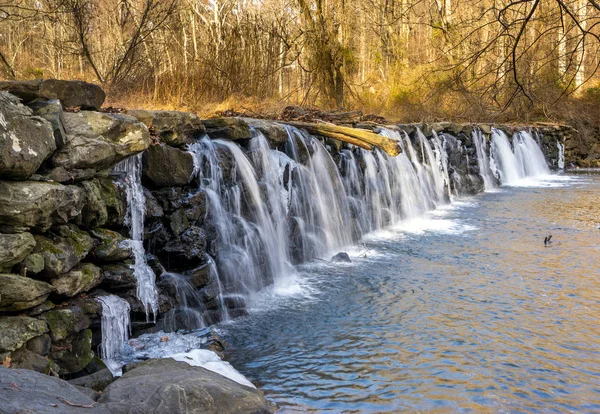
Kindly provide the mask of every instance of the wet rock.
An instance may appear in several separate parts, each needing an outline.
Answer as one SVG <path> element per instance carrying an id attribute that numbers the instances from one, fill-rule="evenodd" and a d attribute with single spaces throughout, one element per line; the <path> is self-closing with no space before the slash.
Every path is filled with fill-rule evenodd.
<path id="1" fill-rule="evenodd" d="M 38 170 L 44 160 L 49 157 L 56 148 L 55 141 L 50 123 L 41 118 L 32 116 L 32 111 L 19 103 L 17 98 L 6 93 L 0 91 L 0 178 L 16 180 L 25 180 Z"/>
<path id="2" fill-rule="evenodd" d="M 108 386 L 99 401 L 113 414 L 128 413 L 140 413 L 152 412 L 158 414 L 189 412 L 224 414 L 235 413 L 271 413 L 268 403 L 258 390 L 243 386 L 225 377 L 200 367 L 193 367 L 183 362 L 178 362 L 171 359 L 159 359 L 140 362 L 129 368 L 123 376 Z M 182 393 L 186 398 L 181 398 Z"/>
<path id="3" fill-rule="evenodd" d="M 47 414 L 55 413 L 66 414 L 79 414 L 83 412 L 91 414 L 111 414 L 107 409 L 95 403 L 95 401 L 79 391 L 76 387 L 61 379 L 29 370 L 11 369 L 0 366 L 0 406 L 3 414 L 18 414 L 26 412 L 30 413 Z M 68 405 L 65 401 L 79 406 Z M 90 408 L 81 408 L 83 406 Z"/>
<path id="4" fill-rule="evenodd" d="M 2 333 L 0 336 L 0 352 L 13 351 L 20 348 L 32 338 L 45 334 L 48 330 L 47 324 L 41 320 L 25 316 L 5 316 L 0 318 L 0 332 Z"/>
<path id="5" fill-rule="evenodd" d="M 52 280 L 52 286 L 54 286 L 57 294 L 62 296 L 73 297 L 83 292 L 86 292 L 99 285 L 103 278 L 103 273 L 100 268 L 90 263 L 83 263 L 68 272 L 63 274 Z"/>
<path id="6" fill-rule="evenodd" d="M 94 258 L 103 262 L 112 262 L 125 260 L 131 258 L 132 254 L 131 248 L 123 245 L 126 238 L 119 233 L 106 229 L 98 228 L 91 231 L 92 236 L 93 236 L 101 242 L 93 249 L 91 253 Z"/>
<path id="7" fill-rule="evenodd" d="M 352 262 L 349 256 L 346 252 L 341 252 L 332 257 L 331 262 L 341 262 L 350 263 Z"/>
<path id="8" fill-rule="evenodd" d="M 232 140 L 234 141 L 248 139 L 252 138 L 252 134 L 248 124 L 243 118 L 213 118 L 209 119 L 201 120 L 208 134 L 214 139 L 218 138 Z"/>
<path id="9" fill-rule="evenodd" d="M 156 198 L 153 193 L 144 187 L 143 189 L 144 193 L 145 203 L 146 201 L 145 217 L 148 219 L 155 218 L 159 218 L 164 215 L 164 211 L 162 207 Z"/>
<path id="10" fill-rule="evenodd" d="M 51 346 L 51 339 L 48 334 L 44 334 L 33 338 L 26 343 L 26 349 L 30 351 L 39 355 L 45 356 L 49 354 Z"/>
<path id="11" fill-rule="evenodd" d="M 171 261 L 180 265 L 185 265 L 185 262 L 197 262 L 202 260 L 206 249 L 206 236 L 202 228 L 193 226 L 183 232 L 179 238 L 169 241 L 163 249 L 163 253 L 166 253 Z"/>
<path id="12" fill-rule="evenodd" d="M 66 338 L 73 333 L 79 332 L 89 327 L 90 325 L 90 320 L 87 314 L 80 307 L 74 306 L 70 308 L 53 310 L 40 315 L 40 319 L 46 322 L 49 328 L 51 337 L 54 342 L 62 340 Z"/>
<path id="13" fill-rule="evenodd" d="M 192 270 L 189 273 L 190 278 L 189 279 L 192 285 L 196 288 L 202 288 L 206 286 L 210 283 L 211 279 L 211 270 L 209 264 L 205 264 Z"/>
<path id="14" fill-rule="evenodd" d="M 103 273 L 103 280 L 102 285 L 109 289 L 116 290 L 134 288 L 138 285 L 135 278 L 133 270 L 129 264 L 116 263 L 118 264 L 109 264 L 101 266 Z"/>
<path id="15" fill-rule="evenodd" d="M 177 237 L 187 229 L 189 228 L 189 223 L 186 215 L 184 209 L 178 209 L 171 214 L 169 218 L 170 228 L 174 235 Z"/>
<path id="16" fill-rule="evenodd" d="M 246 307 L 246 302 L 245 298 L 241 295 L 227 295 L 223 297 L 223 301 L 228 310 L 241 309 L 245 309 Z"/>
<path id="17" fill-rule="evenodd" d="M 80 213 L 83 205 L 83 193 L 80 188 L 53 183 L 31 182 L 14 182 L 0 181 L 0 225 L 18 228 L 31 228 L 41 232 L 47 231 L 54 224 L 66 223 Z"/>
<path id="18" fill-rule="evenodd" d="M 186 199 L 184 205 L 186 218 L 193 224 L 202 224 L 206 216 L 207 212 L 207 205 L 206 194 L 202 191 L 201 191 L 187 198 Z"/>
<path id="19" fill-rule="evenodd" d="M 44 302 L 48 296 L 54 289 L 51 285 L 25 277 L 11 274 L 0 274 L 0 311 L 20 311 L 34 307 Z"/>
<path id="20" fill-rule="evenodd" d="M 128 116 L 86 111 L 82 111 L 78 113 L 65 113 L 64 117 L 68 143 L 53 155 L 52 162 L 55 167 L 63 167 L 68 170 L 81 169 L 106 169 L 124 159 L 147 149 L 150 143 L 149 133 L 145 125 Z"/>
<path id="21" fill-rule="evenodd" d="M 104 389 L 116 379 L 112 374 L 109 369 L 106 368 L 89 375 L 68 381 L 70 383 L 77 386 L 84 387 L 91 389 L 95 391 L 100 392 L 104 391 Z"/>
<path id="22" fill-rule="evenodd" d="M 6 234 L 0 234 L 0 271 L 4 270 L 8 270 L 18 263 L 25 259 L 25 258 L 31 251 L 35 245 L 35 240 L 30 233 Z"/>
<path id="23" fill-rule="evenodd" d="M 69 336 L 65 340 L 54 343 L 51 351 L 50 356 L 58 365 L 60 369 L 59 374 L 64 375 L 78 372 L 85 368 L 93 358 L 94 354 L 91 349 L 92 332 L 90 328 Z"/>
<path id="24" fill-rule="evenodd" d="M 38 116 L 47 120 L 51 124 L 56 145 L 56 148 L 61 148 L 67 143 L 67 138 L 63 123 L 63 109 L 59 100 L 53 100 L 45 101 L 36 101 L 32 102 L 28 105 L 33 111 L 34 115 Z"/>
<path id="25" fill-rule="evenodd" d="M 167 111 L 133 110 L 129 110 L 128 115 L 132 116 L 142 122 L 157 133 L 161 142 L 165 143 L 171 146 L 182 147 L 193 142 L 204 133 L 205 129 L 199 117 L 193 113 L 176 111 Z"/>
<path id="26" fill-rule="evenodd" d="M 155 187 L 169 187 L 186 185 L 191 179 L 194 169 L 194 163 L 192 154 L 166 145 L 152 145 L 143 155 L 143 176 L 148 185 Z"/>

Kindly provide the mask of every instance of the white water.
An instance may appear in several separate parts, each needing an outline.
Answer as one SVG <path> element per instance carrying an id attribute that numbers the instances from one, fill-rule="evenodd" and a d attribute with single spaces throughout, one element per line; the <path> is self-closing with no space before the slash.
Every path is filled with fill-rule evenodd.
<path id="1" fill-rule="evenodd" d="M 155 321 L 158 308 L 158 303 L 156 287 L 156 277 L 152 269 L 147 264 L 143 245 L 145 210 L 145 199 L 141 182 L 142 160 L 142 155 L 138 154 L 130 157 L 115 166 L 115 170 L 126 174 L 124 179 L 127 197 L 127 207 L 126 224 L 130 229 L 130 235 L 131 239 L 126 241 L 124 244 L 132 249 L 135 261 L 133 268 L 137 283 L 137 297 L 143 305 L 146 313 L 146 319 L 149 320 L 149 313 L 152 312 Z"/>
<path id="2" fill-rule="evenodd" d="M 528 132 L 521 131 L 513 136 L 513 143 L 512 147 L 508 138 L 505 133 L 496 129 L 492 129 L 492 144 L 491 155 L 494 161 L 497 177 L 500 181 L 502 185 L 519 185 L 525 179 L 531 177 L 542 177 L 549 174 L 550 172 L 542 152 L 538 145 Z"/>
<path id="3" fill-rule="evenodd" d="M 472 139 L 475 144 L 478 164 L 479 168 L 479 173 L 484 181 L 484 188 L 487 192 L 495 187 L 495 180 L 491 166 L 494 159 L 488 158 L 487 151 L 487 144 L 485 136 L 480 129 L 475 129 L 472 134 Z"/>
<path id="4" fill-rule="evenodd" d="M 565 166 L 564 145 L 563 144 L 558 141 L 557 140 L 558 154 L 558 167 L 559 169 L 564 170 Z"/>
<path id="5" fill-rule="evenodd" d="M 122 358 L 125 345 L 129 336 L 130 328 L 130 305 L 125 299 L 112 295 L 98 297 L 97 300 L 102 304 L 101 330 L 102 334 L 101 353 L 102 359 L 113 375 L 120 376 L 122 372 L 121 368 L 123 364 Z"/>

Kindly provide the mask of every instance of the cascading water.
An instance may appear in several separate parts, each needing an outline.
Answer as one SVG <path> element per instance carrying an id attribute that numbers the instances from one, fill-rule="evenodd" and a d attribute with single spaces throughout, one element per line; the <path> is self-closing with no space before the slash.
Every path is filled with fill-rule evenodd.
<path id="1" fill-rule="evenodd" d="M 102 337 L 101 350 L 102 359 L 113 375 L 121 375 L 123 349 L 129 336 L 130 326 L 130 305 L 126 300 L 114 295 L 99 296 L 97 299 L 100 303 L 102 307 L 101 328 Z"/>
<path id="2" fill-rule="evenodd" d="M 558 141 L 557 140 L 558 155 L 558 159 L 557 164 L 559 169 L 564 170 L 565 166 L 564 146 L 563 144 Z"/>
<path id="3" fill-rule="evenodd" d="M 149 320 L 149 313 L 152 312 L 155 321 L 158 308 L 158 303 L 156 285 L 156 276 L 146 261 L 145 252 L 143 244 L 144 230 L 145 206 L 145 199 L 141 182 L 142 160 L 142 154 L 129 157 L 114 167 L 115 171 L 121 172 L 125 174 L 124 180 L 127 197 L 127 207 L 126 224 L 130 229 L 130 233 L 131 239 L 124 241 L 125 246 L 131 248 L 134 255 L 135 263 L 133 267 L 137 283 L 137 296 L 143 305 L 146 313 L 146 319 Z"/>
<path id="4" fill-rule="evenodd" d="M 480 129 L 475 129 L 472 134 L 472 138 L 476 148 L 477 160 L 480 174 L 484 181 L 484 190 L 492 190 L 495 186 L 495 181 L 492 168 L 491 167 L 494 162 L 492 158 L 488 158 L 487 151 L 487 144 L 485 136 Z"/>
<path id="5" fill-rule="evenodd" d="M 177 273 L 172 273 L 166 272 L 161 275 L 161 280 L 165 283 L 169 285 L 175 290 L 174 295 L 177 300 L 177 305 L 166 314 L 163 323 L 162 329 L 167 332 L 173 332 L 179 329 L 192 330 L 203 328 L 206 326 L 203 317 L 204 306 L 203 303 L 203 298 L 198 290 L 193 286 L 188 277 Z"/>
<path id="6" fill-rule="evenodd" d="M 506 134 L 498 129 L 492 129 L 492 155 L 497 164 L 497 169 L 498 177 L 503 185 L 514 185 L 524 178 L 529 177 L 543 176 L 549 174 L 549 170 L 542 152 L 538 145 L 528 132 L 522 130 L 513 136 L 513 150 Z"/>

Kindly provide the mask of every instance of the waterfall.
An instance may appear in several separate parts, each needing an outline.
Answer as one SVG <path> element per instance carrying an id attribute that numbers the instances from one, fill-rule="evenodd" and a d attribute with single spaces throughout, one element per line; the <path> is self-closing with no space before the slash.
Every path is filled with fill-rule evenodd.
<path id="1" fill-rule="evenodd" d="M 558 154 L 558 167 L 559 169 L 564 170 L 565 166 L 564 145 L 563 144 L 558 141 L 557 140 Z"/>
<path id="2" fill-rule="evenodd" d="M 472 138 L 476 148 L 477 160 L 480 174 L 484 181 L 484 190 L 492 190 L 495 186 L 495 182 L 491 165 L 494 162 L 492 158 L 488 158 L 487 151 L 487 144 L 485 136 L 480 129 L 475 129 L 472 134 Z"/>
<path id="3" fill-rule="evenodd" d="M 163 323 L 165 332 L 173 332 L 179 329 L 192 330 L 206 327 L 203 317 L 204 306 L 203 303 L 203 298 L 199 291 L 192 284 L 186 276 L 176 273 L 165 272 L 161 276 L 161 280 L 173 287 L 178 304 L 166 314 Z"/>
<path id="4" fill-rule="evenodd" d="M 497 160 L 497 169 L 498 177 L 503 185 L 514 185 L 524 178 L 529 177 L 536 177 L 549 174 L 549 169 L 542 152 L 539 146 L 530 134 L 525 131 L 521 131 L 515 134 L 513 138 L 513 150 L 507 136 L 501 130 L 492 129 L 492 152 L 494 160 Z"/>
<path id="5" fill-rule="evenodd" d="M 141 182 L 142 160 L 142 155 L 138 154 L 130 157 L 119 163 L 113 168 L 117 171 L 125 173 L 125 185 L 127 197 L 127 205 L 126 224 L 130 229 L 130 239 L 125 242 L 126 246 L 131 248 L 134 255 L 134 263 L 133 268 L 137 283 L 137 297 L 141 302 L 144 307 L 146 314 L 146 319 L 149 320 L 149 313 L 152 312 L 155 321 L 158 308 L 157 292 L 155 283 L 156 277 L 153 271 L 147 263 L 143 244 L 145 211 L 145 199 Z"/>
<path id="6" fill-rule="evenodd" d="M 102 359 L 111 372 L 116 376 L 121 375 L 121 368 L 123 364 L 121 358 L 123 352 L 123 348 L 127 341 L 130 329 L 130 306 L 127 301 L 114 295 L 99 296 L 97 299 L 100 303 L 102 307 L 101 328 L 102 337 L 101 350 Z"/>

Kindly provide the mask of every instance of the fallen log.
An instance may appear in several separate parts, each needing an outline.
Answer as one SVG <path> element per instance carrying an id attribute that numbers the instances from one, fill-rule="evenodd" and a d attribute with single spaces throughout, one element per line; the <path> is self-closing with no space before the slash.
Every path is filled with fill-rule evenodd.
<path id="1" fill-rule="evenodd" d="M 396 141 L 390 138 L 379 135 L 366 130 L 340 126 L 326 123 L 286 122 L 289 124 L 298 128 L 304 129 L 310 133 L 319 135 L 356 145 L 369 150 L 368 146 L 373 146 L 381 149 L 391 156 L 397 156 L 401 151 L 400 147 Z M 357 144 L 359 141 L 362 145 Z"/>

